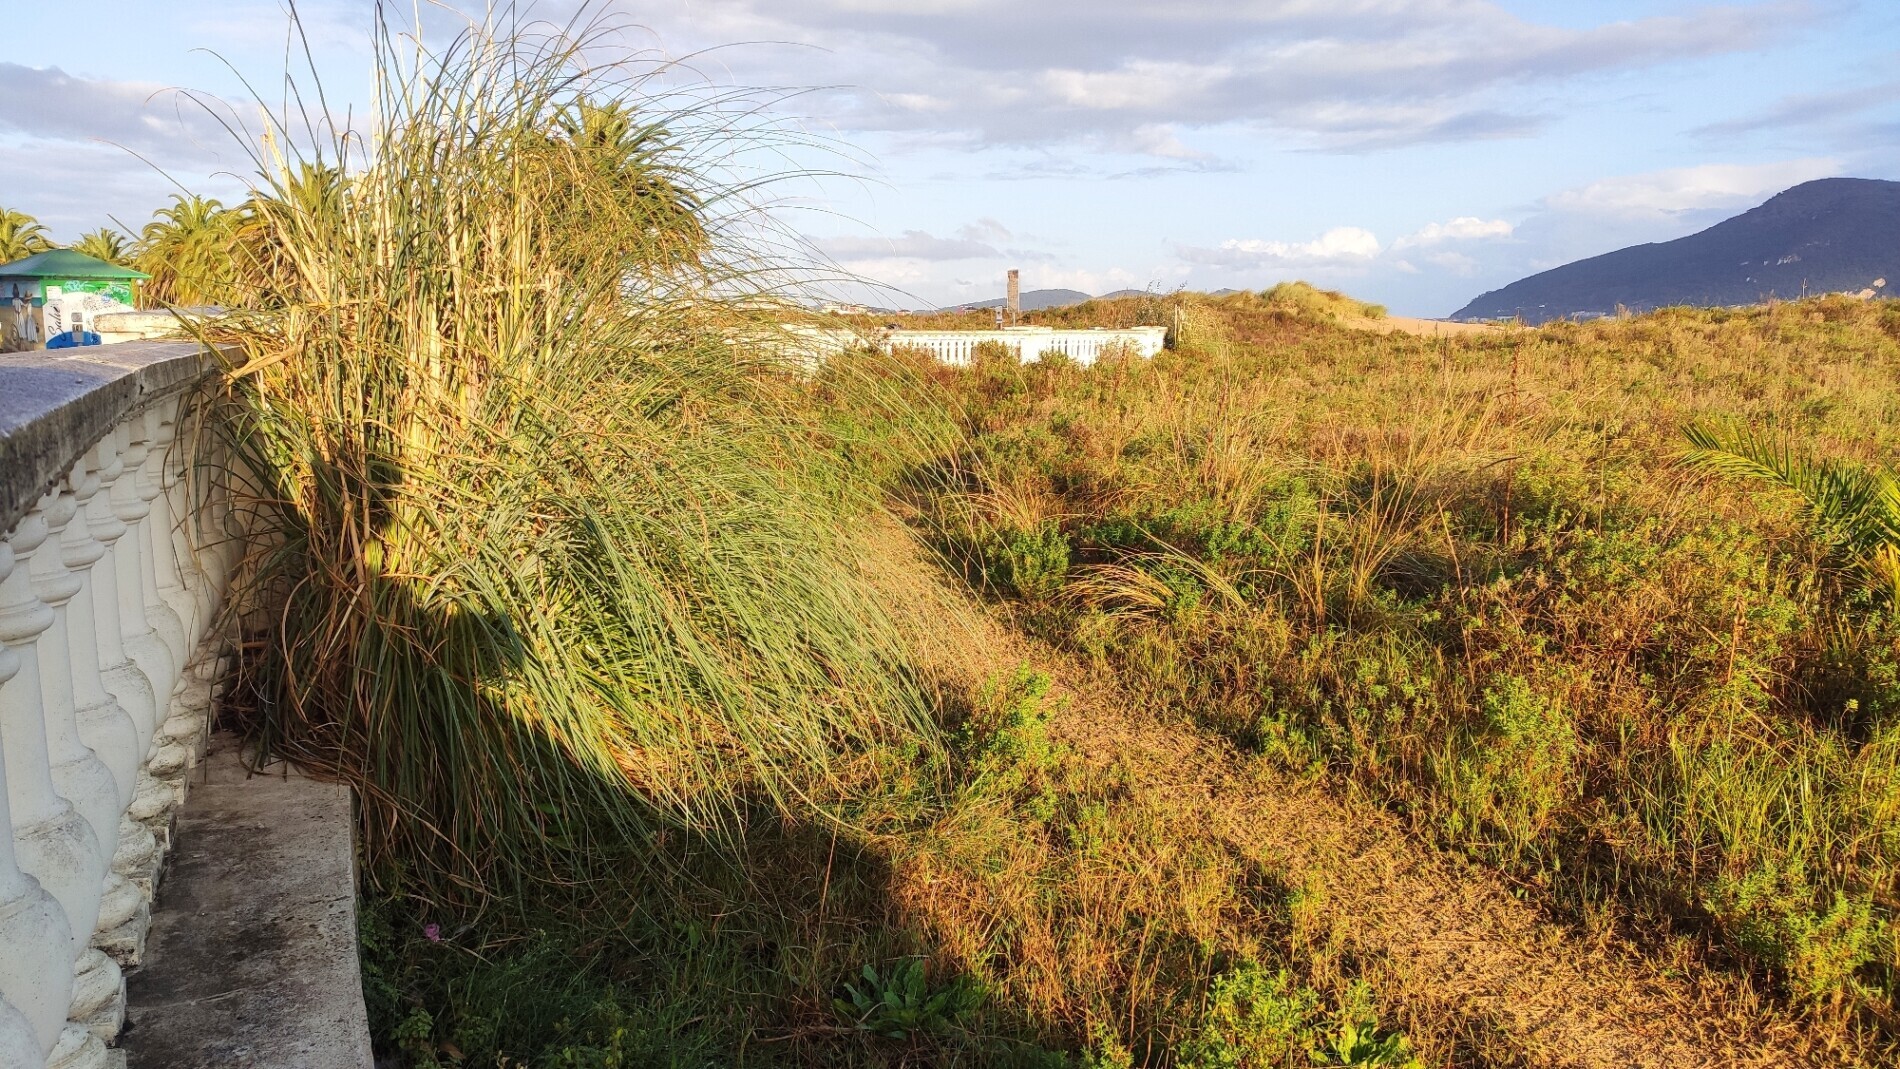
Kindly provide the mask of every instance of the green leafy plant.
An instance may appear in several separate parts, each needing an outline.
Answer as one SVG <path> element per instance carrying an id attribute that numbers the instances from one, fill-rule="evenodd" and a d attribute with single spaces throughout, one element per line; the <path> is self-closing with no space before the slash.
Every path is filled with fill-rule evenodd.
<path id="1" fill-rule="evenodd" d="M 0 263 L 7 263 L 45 251 L 53 247 L 45 227 L 32 216 L 12 209 L 0 209 Z"/>
<path id="2" fill-rule="evenodd" d="M 1375 1019 L 1342 1022 L 1337 1031 L 1320 1047 L 1309 1053 L 1315 1065 L 1334 1067 L 1391 1067 L 1395 1069 L 1422 1069 L 1422 1063 L 1413 1053 L 1408 1039 L 1401 1032 L 1381 1032 Z"/>
<path id="3" fill-rule="evenodd" d="M 907 669 L 901 640 L 859 567 L 853 513 L 824 491 L 829 465 L 794 408 L 799 379 L 769 263 L 733 217 L 755 213 L 760 178 L 723 179 L 722 162 L 749 147 L 716 102 L 653 98 L 634 57 L 613 64 L 605 29 L 528 34 L 504 4 L 433 52 L 378 26 L 375 125 L 311 148 L 283 114 L 256 153 L 257 177 L 243 213 L 235 279 L 178 278 L 234 312 L 203 327 L 229 361 L 215 405 L 229 439 L 240 522 L 255 533 L 235 602 L 259 607 L 272 625 L 248 665 L 262 742 L 356 786 L 371 878 L 425 885 L 440 903 L 469 906 L 528 880 L 562 882 L 668 826 L 730 830 L 742 805 L 803 806 L 834 777 L 840 757 L 897 739 L 934 747 L 933 704 Z M 210 204 L 181 201 L 159 239 L 191 243 L 220 216 Z"/>
<path id="4" fill-rule="evenodd" d="M 1521 849 L 1545 832 L 1554 814 L 1575 794 L 1575 768 L 1578 745 L 1575 726 L 1561 705 L 1540 694 L 1526 679 L 1511 674 L 1493 680 L 1481 694 L 1482 720 L 1453 736 L 1453 756 L 1440 765 L 1440 780 L 1457 808 L 1451 817 L 1454 828 L 1462 834 L 1490 832 L 1502 835 L 1510 847 Z"/>
<path id="5" fill-rule="evenodd" d="M 848 982 L 843 985 L 849 998 L 834 999 L 834 1010 L 852 1021 L 858 1029 L 895 1039 L 905 1039 L 918 1032 L 948 1032 L 958 1027 L 962 1019 L 983 1004 L 983 990 L 965 977 L 957 977 L 949 983 L 933 987 L 928 980 L 923 959 L 911 957 L 882 972 L 869 963 L 861 970 L 862 987 Z"/>
<path id="6" fill-rule="evenodd" d="M 234 270 L 234 239 L 244 218 L 242 212 L 226 208 L 218 199 L 175 193 L 172 205 L 158 210 L 141 231 L 133 249 L 135 267 L 151 276 L 142 286 L 142 299 L 154 305 L 191 306 L 228 298 Z"/>

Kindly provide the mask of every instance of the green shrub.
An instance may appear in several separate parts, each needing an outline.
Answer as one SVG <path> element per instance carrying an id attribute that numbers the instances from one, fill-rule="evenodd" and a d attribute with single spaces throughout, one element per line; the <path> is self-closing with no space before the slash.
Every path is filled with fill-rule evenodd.
<path id="1" fill-rule="evenodd" d="M 1464 833 L 1497 834 L 1511 850 L 1521 850 L 1548 830 L 1553 815 L 1576 794 L 1577 739 L 1574 724 L 1559 705 L 1537 692 L 1526 679 L 1511 674 L 1493 681 L 1481 698 L 1482 721 L 1454 737 L 1452 759 L 1441 768 L 1442 782 L 1461 819 L 1470 823 Z"/>
<path id="2" fill-rule="evenodd" d="M 1069 571 L 1072 550 L 1069 541 L 1056 523 L 1046 522 L 1026 530 L 1008 527 L 993 528 L 984 534 L 979 548 L 982 573 L 987 585 L 1007 594 L 1030 599 L 1045 599 L 1054 595 L 1060 588 Z"/>
<path id="3" fill-rule="evenodd" d="M 1285 971 L 1270 972 L 1249 963 L 1215 978 L 1209 988 L 1206 1004 L 1197 1020 L 1174 1051 L 1179 1069 L 1262 1069 L 1299 1064 L 1316 1042 L 1320 1002 L 1317 993 L 1296 983 Z"/>
<path id="4" fill-rule="evenodd" d="M 1764 864 L 1736 878 L 1725 874 L 1715 879 L 1704 904 L 1749 956 L 1782 970 L 1799 996 L 1809 1001 L 1833 1001 L 1855 986 L 1859 971 L 1873 960 L 1886 936 L 1886 923 L 1875 918 L 1867 895 L 1851 897 L 1837 889 L 1829 900 L 1818 893 L 1798 860 L 1781 865 Z"/>

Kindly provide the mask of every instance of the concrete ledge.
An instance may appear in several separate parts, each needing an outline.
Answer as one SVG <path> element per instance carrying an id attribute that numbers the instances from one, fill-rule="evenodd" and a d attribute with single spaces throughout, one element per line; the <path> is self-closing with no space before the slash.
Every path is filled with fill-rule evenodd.
<path id="1" fill-rule="evenodd" d="M 246 772 L 234 736 L 219 734 L 178 818 L 176 848 L 154 912 L 144 966 L 128 975 L 128 1028 L 120 1043 L 133 1069 L 374 1069 L 362 993 L 356 929 L 352 804 L 347 788 L 313 781 L 277 764 L 259 775 Z"/>
<path id="2" fill-rule="evenodd" d="M 0 534 L 11 529 L 42 494 L 77 460 L 125 417 L 157 399 L 180 392 L 202 378 L 214 366 L 211 354 L 197 342 L 129 342 L 65 350 L 44 350 L 0 355 Z"/>
<path id="3" fill-rule="evenodd" d="M 100 335 L 106 345 L 128 341 L 182 338 L 189 334 L 191 324 L 222 315 L 223 309 L 213 306 L 157 310 L 145 310 L 97 314 L 89 321 L 89 327 Z"/>

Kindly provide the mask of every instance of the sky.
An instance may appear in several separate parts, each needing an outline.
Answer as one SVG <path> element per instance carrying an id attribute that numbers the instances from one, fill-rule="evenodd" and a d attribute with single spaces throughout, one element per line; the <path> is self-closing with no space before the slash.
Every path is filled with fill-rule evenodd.
<path id="1" fill-rule="evenodd" d="M 1890 0 L 1754 0 L 1695 4 L 1659 0 L 1160 0 L 618 0 L 589 6 L 608 28 L 596 56 L 635 55 L 638 69 L 683 92 L 730 86 L 769 103 L 769 121 L 799 137 L 781 165 L 825 173 L 771 187 L 779 224 L 876 289 L 848 286 L 841 295 L 893 307 L 941 306 L 999 296 L 1007 269 L 1021 268 L 1024 289 L 1255 289 L 1297 277 L 1385 304 L 1399 315 L 1446 316 L 1480 293 L 1571 260 L 1692 233 L 1803 181 L 1836 175 L 1900 180 L 1900 4 Z M 8 13 L 0 39 L 0 206 L 38 216 L 60 241 L 105 224 L 133 232 L 180 189 L 240 200 L 252 159 L 230 123 L 255 130 L 255 99 L 281 104 L 289 54 L 288 7 L 271 0 L 91 0 L 82 5 L 36 3 Z M 304 0 L 297 6 L 331 114 L 361 114 L 369 95 L 373 0 Z M 445 41 L 454 13 L 403 2 L 388 17 Z M 530 12 L 557 22 L 573 16 L 575 0 L 541 0 Z"/>

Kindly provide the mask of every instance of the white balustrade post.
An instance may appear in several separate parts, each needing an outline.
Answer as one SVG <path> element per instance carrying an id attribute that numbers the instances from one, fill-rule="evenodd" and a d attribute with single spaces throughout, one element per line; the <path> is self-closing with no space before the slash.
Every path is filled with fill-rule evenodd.
<path id="1" fill-rule="evenodd" d="M 145 615 L 144 600 L 152 540 L 144 535 L 144 521 L 152 510 L 139 491 L 139 476 L 149 449 L 138 420 L 129 420 L 113 431 L 126 469 L 106 490 L 112 513 L 125 528 L 125 534 L 112 549 L 112 560 L 118 569 L 118 639 L 125 658 L 146 682 L 146 693 L 152 697 L 151 710 L 133 710 L 129 704 L 124 708 L 133 715 L 133 727 L 139 728 L 139 761 L 152 752 L 152 739 L 166 716 L 177 674 L 170 651 Z"/>
<path id="2" fill-rule="evenodd" d="M 177 476 L 180 523 L 177 530 L 184 543 L 183 562 L 193 597 L 196 625 L 190 636 L 195 645 L 202 637 L 220 603 L 227 567 L 225 557 L 230 548 L 223 536 L 224 508 L 222 489 L 216 478 L 202 469 L 206 442 L 180 447 L 171 464 Z M 189 405 L 181 398 L 174 422 L 181 436 L 198 429 L 188 424 L 192 414 Z"/>
<path id="3" fill-rule="evenodd" d="M 197 639 L 193 606 L 195 601 L 186 572 L 188 546 L 181 546 L 183 515 L 179 507 L 176 472 L 176 423 L 179 401 L 165 401 L 153 408 L 151 415 L 155 422 L 151 465 L 155 583 L 159 596 L 179 624 L 173 648 L 182 672 Z"/>
<path id="4" fill-rule="evenodd" d="M 183 798 L 185 776 L 200 749 L 209 715 L 210 694 L 189 663 L 209 619 L 196 593 L 206 580 L 196 569 L 198 559 L 189 527 L 195 520 L 185 509 L 189 484 L 183 473 L 187 451 L 177 440 L 178 422 L 183 412 L 182 400 L 167 400 L 148 409 L 153 445 L 148 459 L 149 483 L 141 486 L 140 495 L 150 495 L 154 600 L 147 600 L 155 620 L 166 621 L 159 633 L 173 644 L 180 681 L 173 690 L 168 719 L 160 725 L 156 744 L 147 762 L 147 779 L 129 814 L 168 839 L 170 810 Z"/>
<path id="5" fill-rule="evenodd" d="M 0 998 L 0 1065 L 19 1066 L 25 1069 L 36 1069 L 44 1063 L 45 1051 L 40 1047 L 33 1024 L 19 1011 L 4 1000 Z"/>
<path id="6" fill-rule="evenodd" d="M 236 510 L 232 490 L 234 478 L 231 466 L 229 445 L 207 428 L 209 457 L 213 474 L 208 478 L 208 493 L 207 512 L 213 519 L 214 540 L 210 548 L 216 555 L 212 589 L 214 615 L 222 604 L 233 576 L 237 573 L 244 556 L 245 543 L 238 535 L 235 518 Z"/>
<path id="7" fill-rule="evenodd" d="M 120 813 L 132 801 L 140 757 L 137 735 L 131 716 L 107 688 L 97 626 L 101 580 L 115 573 L 109 568 L 94 569 L 106 553 L 106 544 L 95 536 L 95 520 L 111 514 L 99 492 L 110 448 L 102 442 L 72 467 L 67 480 L 78 508 L 59 534 L 61 559 L 81 586 L 65 607 L 71 663 L 73 708 L 81 742 L 93 751 L 113 776 Z M 122 525 L 112 518 L 109 523 L 122 533 Z M 116 638 L 116 619 L 112 628 Z M 110 608 L 116 614 L 116 602 Z"/>
<path id="8" fill-rule="evenodd" d="M 131 480 L 124 462 L 127 433 L 123 425 L 108 433 L 94 451 L 101 486 L 85 506 L 88 534 L 104 551 L 87 576 L 91 593 L 95 642 L 103 687 L 125 715 L 134 735 L 129 772 L 134 782 L 157 725 L 158 706 L 153 683 L 130 656 L 124 645 L 125 591 L 121 589 L 122 556 L 135 556 L 135 546 L 125 538 L 130 528 L 120 517 L 114 500 L 128 492 Z M 122 794 L 129 805 L 130 793 L 122 782 Z M 118 552 L 122 542 L 127 552 Z"/>
<path id="9" fill-rule="evenodd" d="M 82 531 L 89 543 L 83 547 L 75 536 L 66 541 L 74 550 L 65 561 L 80 570 L 90 601 L 77 605 L 92 612 L 93 655 L 88 661 L 83 633 L 75 636 L 75 693 L 81 737 L 112 770 L 120 796 L 118 844 L 112 862 L 112 872 L 135 887 L 139 901 L 122 925 L 102 926 L 93 943 L 124 965 L 137 964 L 142 956 L 159 856 L 155 834 L 125 812 L 136 798 L 147 753 L 158 726 L 158 708 L 151 683 L 125 652 L 122 635 L 122 601 L 115 547 L 127 541 L 127 553 L 135 551 L 111 498 L 114 484 L 131 481 L 122 462 L 128 433 L 123 424 L 107 433 L 86 456 L 87 484 L 97 481 L 90 495 L 80 490 L 81 516 L 68 526 L 68 532 Z M 96 689 L 93 674 L 85 671 L 88 664 L 98 665 Z M 76 627 L 84 627 L 83 612 L 75 614 Z M 74 563 L 93 556 L 91 564 Z"/>
<path id="10" fill-rule="evenodd" d="M 110 1055 L 99 1038 L 82 1029 L 69 1028 L 62 1035 L 57 1046 L 46 1062 L 46 1069 L 109 1069 L 113 1064 Z"/>
<path id="11" fill-rule="evenodd" d="M 163 590 L 168 581 L 177 588 L 177 564 L 171 560 L 171 520 L 163 492 L 163 469 L 166 449 L 160 441 L 160 417 L 157 406 L 149 406 L 139 417 L 139 436 L 133 444 L 140 473 L 132 487 L 144 512 L 139 518 L 139 533 L 145 542 L 139 550 L 139 580 L 146 622 L 171 656 L 171 677 L 168 682 L 151 681 L 160 702 L 160 722 L 163 722 L 163 705 L 184 670 L 184 658 L 191 650 L 184 639 L 184 623 Z"/>
<path id="12" fill-rule="evenodd" d="M 70 992 L 69 984 L 75 947 L 65 911 L 40 883 L 20 868 L 14 842 L 13 822 L 7 787 L 4 732 L 0 732 L 0 948 L 0 1007 L 11 1006 L 14 1018 L 0 1012 L 0 1064 L 39 1065 L 53 1048 L 65 1026 Z M 28 673 L 21 681 L 22 657 L 11 645 L 0 645 L 0 694 L 10 686 L 38 686 L 37 674 Z M 6 1062 L 10 1043 L 18 1047 L 17 1039 L 10 1039 L 22 1025 L 31 1042 L 33 1061 Z M 14 552 L 8 544 L 0 541 L 0 585 L 15 571 Z M 0 621 L 0 638 L 11 631 Z"/>

